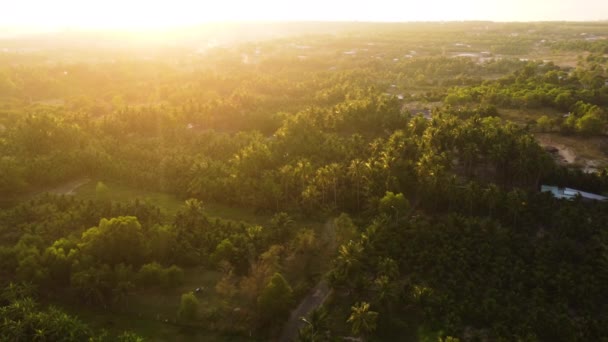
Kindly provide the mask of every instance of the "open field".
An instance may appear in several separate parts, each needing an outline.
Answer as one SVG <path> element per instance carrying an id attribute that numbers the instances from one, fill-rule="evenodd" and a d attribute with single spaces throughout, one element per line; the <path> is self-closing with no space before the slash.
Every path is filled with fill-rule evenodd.
<path id="1" fill-rule="evenodd" d="M 531 123 L 535 123 L 538 118 L 544 115 L 551 117 L 557 116 L 564 113 L 561 113 L 555 109 L 551 108 L 533 109 L 504 109 L 502 108 L 498 110 L 500 117 L 506 120 L 523 125 Z"/>
<path id="2" fill-rule="evenodd" d="M 136 199 L 143 200 L 161 208 L 166 213 L 171 215 L 175 214 L 183 203 L 184 202 L 171 195 L 159 192 L 143 190 L 137 190 L 130 187 L 123 186 L 116 183 L 104 183 L 108 187 L 109 193 L 108 198 L 113 201 L 120 202 L 132 201 Z M 85 200 L 93 200 L 97 198 L 96 190 L 97 180 L 94 180 L 74 190 L 74 193 L 77 198 Z"/>
<path id="3" fill-rule="evenodd" d="M 523 56 L 525 58 L 532 60 L 539 60 L 550 61 L 559 66 L 564 67 L 571 67 L 573 68 L 577 66 L 580 57 L 585 57 L 590 54 L 587 52 L 556 51 L 554 51 L 548 48 L 543 48 L 541 47 L 536 49 L 532 54 Z"/>
<path id="4" fill-rule="evenodd" d="M 566 165 L 576 166 L 581 168 L 587 172 L 593 172 L 608 166 L 608 138 L 604 136 L 585 137 L 578 135 L 565 135 L 557 133 L 546 133 L 536 132 L 534 135 L 541 146 L 549 146 L 557 148 Z M 537 109 L 539 110 L 527 109 L 499 109 L 500 118 L 522 125 L 533 124 L 541 116 L 546 115 L 549 117 L 557 117 L 564 114 L 555 109 L 549 108 Z"/>
<path id="5" fill-rule="evenodd" d="M 586 137 L 566 136 L 557 134 L 545 133 L 534 133 L 541 146 L 553 146 L 559 149 L 561 154 L 569 164 L 574 164 L 582 168 L 586 171 L 591 172 L 608 167 L 608 154 L 606 153 L 608 145 L 608 138 L 604 137 Z"/>
<path id="6" fill-rule="evenodd" d="M 125 331 L 135 331 L 147 341 L 242 341 L 249 340 L 243 337 L 221 334 L 215 332 L 202 326 L 187 326 L 177 323 L 176 320 L 181 294 L 192 291 L 199 287 L 205 289 L 196 294 L 200 303 L 199 310 L 199 316 L 201 320 L 220 305 L 214 289 L 215 285 L 220 276 L 218 272 L 196 268 L 184 270 L 185 274 L 184 283 L 177 288 L 168 290 L 158 288 L 141 291 L 139 293 L 130 295 L 121 306 L 107 309 L 99 306 L 89 306 L 81 305 L 74 297 L 70 302 L 50 303 L 58 306 L 88 322 L 95 328 L 105 329 L 114 334 L 119 334 Z"/>
<path id="7" fill-rule="evenodd" d="M 119 202 L 133 201 L 137 199 L 150 203 L 158 207 L 168 215 L 173 216 L 185 202 L 175 196 L 170 194 L 154 191 L 137 189 L 115 183 L 109 182 L 104 184 L 108 187 L 110 194 L 110 200 Z M 258 214 L 250 210 L 242 208 L 237 208 L 221 204 L 204 202 L 204 207 L 207 214 L 212 218 L 218 218 L 236 221 L 241 221 L 254 224 L 267 224 L 271 217 L 270 215 Z M 86 200 L 93 199 L 97 197 L 95 189 L 98 181 L 91 181 L 75 189 L 74 193 L 77 198 Z"/>

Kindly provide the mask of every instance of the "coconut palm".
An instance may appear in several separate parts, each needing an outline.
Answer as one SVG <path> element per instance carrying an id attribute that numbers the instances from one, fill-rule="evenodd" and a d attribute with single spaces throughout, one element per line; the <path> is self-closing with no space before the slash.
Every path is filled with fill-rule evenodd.
<path id="1" fill-rule="evenodd" d="M 347 321 L 349 323 L 352 325 L 351 329 L 353 334 L 359 336 L 364 337 L 368 335 L 373 332 L 376 328 L 378 313 L 370 310 L 370 304 L 366 302 L 360 302 L 351 307 L 351 314 Z"/>

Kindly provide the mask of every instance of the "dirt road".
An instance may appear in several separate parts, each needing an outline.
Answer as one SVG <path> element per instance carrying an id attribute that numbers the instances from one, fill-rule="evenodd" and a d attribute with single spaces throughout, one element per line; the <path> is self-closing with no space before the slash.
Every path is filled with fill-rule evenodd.
<path id="1" fill-rule="evenodd" d="M 300 303 L 296 309 L 292 312 L 288 321 L 285 325 L 279 341 L 284 342 L 289 342 L 294 341 L 297 337 L 299 329 L 305 324 L 301 319 L 302 317 L 306 317 L 315 309 L 323 304 L 331 292 L 331 290 L 325 278 L 322 278 L 321 280 Z M 326 222 L 320 236 L 323 247 L 329 250 L 337 248 L 336 244 L 336 231 L 334 222 L 334 218 L 330 218 Z"/>
<path id="2" fill-rule="evenodd" d="M 300 303 L 296 309 L 292 312 L 288 321 L 285 326 L 282 334 L 279 340 L 281 342 L 288 342 L 295 341 L 298 334 L 298 330 L 305 324 L 301 319 L 301 317 L 307 317 L 309 313 L 324 303 L 331 291 L 326 281 L 323 278 L 313 289 Z"/>

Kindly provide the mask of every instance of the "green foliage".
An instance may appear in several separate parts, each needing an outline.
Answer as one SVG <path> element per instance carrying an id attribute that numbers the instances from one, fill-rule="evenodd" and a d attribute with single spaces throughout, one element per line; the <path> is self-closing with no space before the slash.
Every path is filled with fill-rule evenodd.
<path id="1" fill-rule="evenodd" d="M 109 191 L 108 187 L 102 182 L 100 181 L 96 183 L 95 193 L 98 200 L 109 200 Z"/>
<path id="2" fill-rule="evenodd" d="M 117 337 L 117 341 L 120 342 L 141 342 L 146 341 L 141 337 L 131 332 L 125 332 L 118 336 Z M 458 341 L 453 341 L 456 342 Z"/>
<path id="3" fill-rule="evenodd" d="M 234 260 L 237 250 L 229 239 L 224 239 L 218 244 L 212 258 L 216 264 L 222 261 L 230 261 Z"/>
<path id="4" fill-rule="evenodd" d="M 306 323 L 298 332 L 297 342 L 331 341 L 330 331 L 330 328 L 328 320 L 328 311 L 323 307 L 314 309 L 306 318 L 299 318 Z"/>
<path id="5" fill-rule="evenodd" d="M 271 220 L 268 232 L 269 236 L 268 239 L 275 243 L 283 243 L 289 239 L 293 234 L 293 230 L 292 232 L 294 222 L 288 214 L 283 212 L 274 215 Z"/>
<path id="6" fill-rule="evenodd" d="M 276 326 L 288 317 L 291 308 L 294 302 L 293 291 L 287 282 L 280 273 L 275 273 L 261 293 L 257 300 L 259 317 L 260 322 L 264 325 Z"/>
<path id="7" fill-rule="evenodd" d="M 173 265 L 164 270 L 165 276 L 164 275 L 165 282 L 165 286 L 169 288 L 175 288 L 183 284 L 184 280 L 184 271 L 179 267 L 175 265 Z"/>
<path id="8" fill-rule="evenodd" d="M 175 288 L 183 283 L 184 277 L 184 271 L 179 267 L 175 265 L 166 268 L 155 262 L 151 263 L 145 264 L 142 266 L 137 274 L 137 280 L 140 286 L 145 287 Z"/>
<path id="9" fill-rule="evenodd" d="M 0 193 L 8 195 L 12 195 L 20 192 L 24 190 L 27 184 L 24 178 L 24 169 L 22 165 L 13 157 L 9 156 L 2 156 L 0 159 Z"/>
<path id="10" fill-rule="evenodd" d="M 378 317 L 378 313 L 370 310 L 370 304 L 365 302 L 360 302 L 351 307 L 351 314 L 348 319 L 347 322 L 351 324 L 352 328 L 352 333 L 357 336 L 365 336 L 373 332 L 376 328 L 376 322 Z"/>
<path id="11" fill-rule="evenodd" d="M 601 117 L 596 113 L 587 113 L 577 120 L 576 125 L 576 129 L 577 131 L 586 135 L 597 135 L 603 133 L 605 124 Z"/>
<path id="12" fill-rule="evenodd" d="M 547 132 L 551 131 L 554 125 L 554 123 L 548 116 L 544 115 L 537 119 L 536 123 L 538 127 L 538 129 L 542 132 Z"/>
<path id="13" fill-rule="evenodd" d="M 94 331 L 78 319 L 54 307 L 43 308 L 29 296 L 30 292 L 27 287 L 11 284 L 2 291 L 2 302 L 0 302 L 0 340 L 5 341 L 95 341 L 103 342 L 110 341 L 143 341 L 142 338 L 131 332 L 125 332 L 121 335 L 116 337 L 103 332 L 99 333 Z"/>
<path id="14" fill-rule="evenodd" d="M 409 202 L 402 193 L 395 194 L 392 192 L 386 192 L 385 196 L 380 200 L 379 207 L 379 212 L 393 218 L 397 220 L 401 217 L 405 216 L 409 209 Z"/>
<path id="15" fill-rule="evenodd" d="M 164 270 L 162 266 L 155 262 L 154 263 L 144 264 L 140 269 L 137 275 L 138 281 L 142 286 L 150 287 L 159 286 L 166 282 L 165 277 Z"/>
<path id="16" fill-rule="evenodd" d="M 187 321 L 192 321 L 197 319 L 199 310 L 199 302 L 197 298 L 194 293 L 190 292 L 188 293 L 182 294 L 180 304 L 178 315 L 180 319 Z"/>
<path id="17" fill-rule="evenodd" d="M 334 220 L 334 224 L 336 232 L 336 241 L 338 245 L 346 244 L 350 241 L 355 239 L 358 234 L 358 230 L 356 226 L 348 214 L 342 213 Z"/>
<path id="18" fill-rule="evenodd" d="M 329 279 L 333 287 L 340 287 L 344 286 L 348 288 L 357 288 L 362 280 L 360 274 L 362 263 L 362 254 L 364 249 L 360 241 L 351 241 L 339 247 L 338 255 L 334 261 L 334 266 L 329 275 Z"/>
<path id="19" fill-rule="evenodd" d="M 98 268 L 92 267 L 72 273 L 70 282 L 73 289 L 86 303 L 91 304 L 107 306 L 110 301 L 114 286 L 112 269 L 108 265 L 104 265 Z"/>
<path id="20" fill-rule="evenodd" d="M 100 262 L 115 265 L 120 263 L 124 263 L 136 265 L 140 264 L 146 252 L 145 247 L 144 237 L 141 226 L 136 217 L 130 216 L 111 218 L 110 220 L 102 219 L 99 223 L 98 227 L 91 228 L 83 233 L 81 245 L 79 245 L 83 252 L 92 256 Z"/>
<path id="21" fill-rule="evenodd" d="M 36 303 L 30 298 L 24 298 L 15 301 L 8 305 L 0 307 L 0 318 L 3 322 L 0 326 L 0 339 L 8 341 L 30 340 L 73 341 L 82 341 L 87 339 L 91 334 L 87 326 L 78 320 L 54 308 L 50 308 L 43 311 L 38 308 Z"/>

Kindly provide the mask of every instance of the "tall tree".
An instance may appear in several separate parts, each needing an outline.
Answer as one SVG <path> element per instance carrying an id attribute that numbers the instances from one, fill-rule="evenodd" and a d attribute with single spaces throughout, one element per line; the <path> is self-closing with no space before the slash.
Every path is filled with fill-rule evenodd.
<path id="1" fill-rule="evenodd" d="M 378 316 L 378 312 L 370 311 L 370 304 L 366 302 L 360 302 L 351 307 L 351 314 L 348 319 L 347 322 L 351 324 L 351 330 L 354 335 L 364 338 L 374 332 L 376 328 L 376 324 Z"/>

